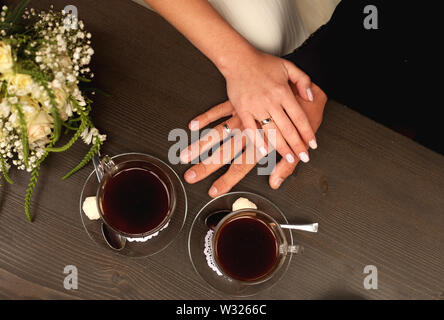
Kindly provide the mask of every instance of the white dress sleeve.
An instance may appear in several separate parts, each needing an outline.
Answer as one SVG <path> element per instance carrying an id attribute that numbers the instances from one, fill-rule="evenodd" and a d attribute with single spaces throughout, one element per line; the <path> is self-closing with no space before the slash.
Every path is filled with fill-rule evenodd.
<path id="1" fill-rule="evenodd" d="M 283 55 L 291 52 L 304 42 L 311 33 L 329 20 L 336 6 L 341 0 L 209 0 L 213 7 L 244 37 L 255 47 L 264 52 L 276 55 Z M 133 0 L 139 3 L 144 4 L 143 0 Z"/>
<path id="2" fill-rule="evenodd" d="M 261 51 L 275 55 L 282 55 L 287 54 L 293 51 L 305 41 L 309 35 L 329 20 L 336 6 L 341 0 L 209 0 L 215 9 L 243 36 L 253 45 Z"/>

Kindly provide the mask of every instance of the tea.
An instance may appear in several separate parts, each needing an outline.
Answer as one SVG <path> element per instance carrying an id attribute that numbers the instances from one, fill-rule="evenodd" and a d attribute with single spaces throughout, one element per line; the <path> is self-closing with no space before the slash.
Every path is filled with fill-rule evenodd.
<path id="1" fill-rule="evenodd" d="M 167 186 L 157 173 L 153 169 L 141 167 L 131 167 L 117 172 L 107 180 L 104 186 L 102 202 L 102 211 L 104 218 L 108 224 L 116 230 L 130 234 L 142 234 L 154 229 L 162 223 L 168 214 L 170 207 L 170 198 Z"/>
<path id="2" fill-rule="evenodd" d="M 242 216 L 226 222 L 216 235 L 215 248 L 215 255 L 219 265 L 228 276 L 241 281 L 256 281 L 268 275 L 274 268 L 278 259 L 278 247 L 276 238 L 273 232 L 267 224 L 255 217 L 249 216 Z"/>

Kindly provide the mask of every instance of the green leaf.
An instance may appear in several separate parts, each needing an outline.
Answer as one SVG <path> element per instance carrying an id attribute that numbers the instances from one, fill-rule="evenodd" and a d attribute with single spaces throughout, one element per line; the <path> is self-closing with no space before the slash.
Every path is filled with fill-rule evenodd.
<path id="1" fill-rule="evenodd" d="M 88 164 L 94 156 L 99 151 L 102 144 L 102 141 L 97 136 L 93 145 L 89 151 L 78 165 L 63 177 L 62 176 L 62 180 L 65 180 Z"/>
<path id="2" fill-rule="evenodd" d="M 6 167 L 6 163 L 4 158 L 2 157 L 4 156 L 0 156 L 1 168 L 1 170 L 3 174 L 4 178 L 9 184 L 13 184 L 13 182 L 8 175 Z"/>
<path id="3" fill-rule="evenodd" d="M 23 111 L 20 104 L 15 104 L 16 108 L 18 112 L 20 123 L 20 134 L 22 143 L 23 151 L 23 159 L 26 167 L 28 167 L 29 146 L 27 132 L 27 126 Z"/>
<path id="4" fill-rule="evenodd" d="M 80 76 L 77 77 L 77 78 L 79 81 L 88 83 L 92 81 L 91 79 L 88 79 L 84 77 Z"/>
<path id="5" fill-rule="evenodd" d="M 56 147 L 58 148 L 53 147 L 46 149 L 50 152 L 62 152 L 66 151 L 78 140 L 82 133 L 85 129 L 87 125 L 87 123 L 86 121 L 82 121 L 79 127 L 74 135 L 67 144 L 61 147 Z"/>
<path id="6" fill-rule="evenodd" d="M 16 6 L 8 15 L 5 20 L 7 21 L 5 22 L 11 23 L 14 25 L 16 24 L 21 17 L 25 9 L 28 5 L 30 1 L 31 0 L 24 0 Z"/>
<path id="7" fill-rule="evenodd" d="M 29 181 L 28 187 L 26 191 L 24 206 L 26 216 L 28 221 L 32 223 L 32 217 L 30 211 L 31 197 L 32 199 L 33 192 L 36 185 L 39 174 L 40 167 L 44 160 L 45 160 L 49 153 L 47 149 L 53 146 L 53 142 L 51 142 L 43 155 L 36 164 L 36 165 L 31 174 L 30 183 Z"/>
<path id="8" fill-rule="evenodd" d="M 62 127 L 62 123 L 57 106 L 57 104 L 55 100 L 55 96 L 52 90 L 48 87 L 48 82 L 44 81 L 39 82 L 42 84 L 50 99 L 51 106 L 51 114 L 53 118 L 54 123 L 53 140 L 55 144 L 59 139 L 61 135 Z"/>
<path id="9" fill-rule="evenodd" d="M 54 142 L 57 142 L 59 139 L 60 138 L 62 129 L 61 130 L 62 125 L 62 121 L 61 121 L 59 113 L 57 107 L 53 105 L 51 109 L 51 114 L 53 118 L 54 122 L 54 137 L 53 135 Z"/>

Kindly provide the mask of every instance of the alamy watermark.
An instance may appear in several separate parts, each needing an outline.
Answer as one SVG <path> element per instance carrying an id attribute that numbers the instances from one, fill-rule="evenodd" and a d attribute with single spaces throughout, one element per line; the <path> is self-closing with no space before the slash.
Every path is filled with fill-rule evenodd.
<path id="1" fill-rule="evenodd" d="M 64 267 L 64 269 L 63 273 L 66 275 L 63 282 L 64 288 L 67 290 L 77 290 L 78 288 L 78 270 L 76 266 L 72 265 L 68 265 Z"/>
<path id="2" fill-rule="evenodd" d="M 366 30 L 377 30 L 378 28 L 378 10 L 376 6 L 374 5 L 366 5 L 364 8 L 363 13 L 366 14 L 366 15 L 363 21 L 363 25 Z"/>
<path id="3" fill-rule="evenodd" d="M 169 149 L 168 156 L 169 162 L 174 165 L 181 163 L 188 163 L 195 164 L 202 163 L 206 165 L 245 164 L 253 165 L 258 164 L 258 175 L 270 175 L 276 164 L 276 152 L 274 148 L 276 144 L 276 130 L 273 129 L 267 130 L 266 135 L 263 129 L 251 130 L 247 129 L 245 130 L 235 129 L 227 131 L 222 130 L 210 129 L 191 131 L 191 135 L 187 130 L 181 128 L 177 128 L 170 131 L 168 137 L 168 141 L 176 142 Z M 259 148 L 257 144 L 261 145 Z"/>
<path id="4" fill-rule="evenodd" d="M 76 6 L 72 5 L 66 5 L 63 10 L 66 14 L 66 16 L 64 20 L 64 27 L 67 29 L 77 30 L 78 26 L 78 10 Z"/>
<path id="5" fill-rule="evenodd" d="M 374 290 L 378 289 L 378 271 L 376 266 L 372 265 L 366 265 L 363 270 L 363 274 L 366 274 L 363 283 L 364 288 L 368 290 Z"/>

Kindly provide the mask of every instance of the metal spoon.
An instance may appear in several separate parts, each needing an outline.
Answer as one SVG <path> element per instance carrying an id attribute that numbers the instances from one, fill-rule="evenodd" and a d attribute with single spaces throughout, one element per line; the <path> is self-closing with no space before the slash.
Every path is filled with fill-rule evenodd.
<path id="1" fill-rule="evenodd" d="M 232 212 L 231 210 L 225 209 L 223 210 L 219 210 L 212 213 L 207 216 L 205 220 L 205 223 L 209 229 L 214 230 L 219 222 L 228 214 Z M 315 223 L 311 224 L 293 225 L 285 224 L 281 224 L 280 227 L 284 229 L 300 230 L 303 231 L 312 232 L 316 233 L 318 230 L 318 223 Z"/>
<path id="2" fill-rule="evenodd" d="M 101 231 L 102 229 L 102 234 L 106 242 L 112 250 L 120 251 L 125 247 L 126 243 L 126 238 L 122 236 L 110 228 L 106 226 L 106 225 L 102 220 Z M 101 182 L 103 178 L 103 170 L 100 170 L 100 161 L 98 157 L 94 156 L 92 160 L 95 170 L 98 181 Z"/>

